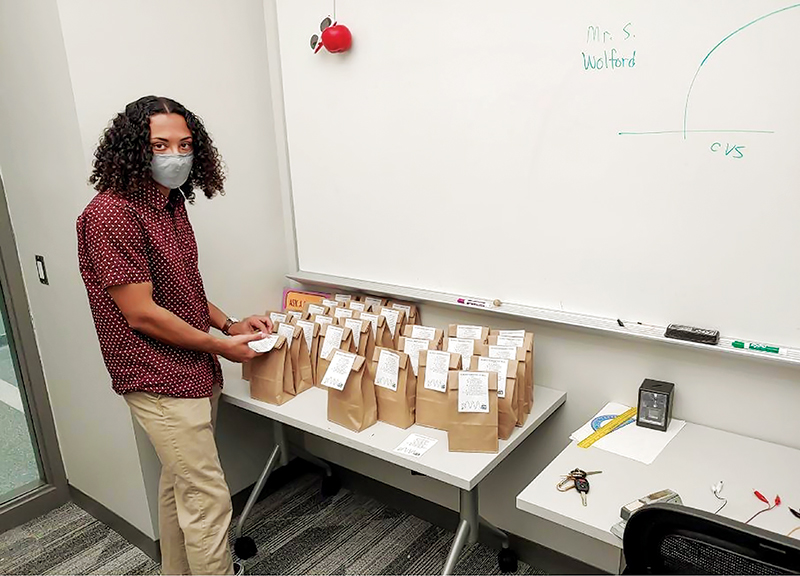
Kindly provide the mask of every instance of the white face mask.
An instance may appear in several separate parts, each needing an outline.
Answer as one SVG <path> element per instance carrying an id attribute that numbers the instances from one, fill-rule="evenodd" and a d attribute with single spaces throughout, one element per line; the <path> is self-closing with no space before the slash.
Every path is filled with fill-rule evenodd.
<path id="1" fill-rule="evenodd" d="M 154 154 L 151 163 L 151 167 L 153 179 L 158 183 L 170 189 L 176 189 L 183 185 L 187 180 L 191 171 L 193 160 L 193 153 L 187 154 Z"/>

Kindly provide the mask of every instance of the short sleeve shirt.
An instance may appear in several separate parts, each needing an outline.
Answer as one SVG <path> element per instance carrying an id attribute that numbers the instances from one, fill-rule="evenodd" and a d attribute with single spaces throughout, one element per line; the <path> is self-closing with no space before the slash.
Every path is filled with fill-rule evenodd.
<path id="1" fill-rule="evenodd" d="M 153 185 L 124 197 L 112 192 L 99 192 L 77 219 L 78 253 L 80 271 L 85 284 L 102 354 L 115 391 L 120 394 L 143 391 L 177 397 L 195 398 L 211 396 L 213 384 L 222 385 L 222 373 L 215 355 L 170 346 L 132 329 L 107 291 L 110 286 L 152 282 L 154 302 L 177 316 L 198 330 L 208 332 L 211 326 L 207 299 L 198 266 L 197 244 L 187 213 L 183 194 L 174 190 L 168 198 Z"/>

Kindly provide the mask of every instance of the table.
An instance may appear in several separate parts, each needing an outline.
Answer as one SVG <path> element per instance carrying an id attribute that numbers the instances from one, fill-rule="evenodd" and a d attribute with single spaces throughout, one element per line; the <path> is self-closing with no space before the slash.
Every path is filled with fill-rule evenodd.
<path id="1" fill-rule="evenodd" d="M 777 493 L 784 503 L 775 510 L 760 515 L 750 524 L 783 534 L 800 524 L 786 509 L 787 505 L 796 508 L 800 501 L 797 478 L 800 473 L 800 450 L 795 449 L 687 422 L 684 428 L 666 447 L 653 463 L 649 465 L 592 447 L 582 450 L 574 441 L 558 455 L 517 497 L 517 508 L 559 524 L 603 542 L 619 550 L 621 560 L 622 541 L 610 531 L 611 526 L 619 521 L 621 507 L 645 495 L 667 488 L 675 490 L 681 497 L 684 505 L 714 512 L 722 503 L 713 494 L 710 487 L 721 480 L 725 483 L 721 495 L 729 500 L 719 514 L 744 522 L 765 505 L 752 494 L 756 489 L 772 501 Z M 582 506 L 580 496 L 572 490 L 565 493 L 558 492 L 555 487 L 561 476 L 576 467 L 586 470 L 603 470 L 602 474 L 589 477 L 591 486 L 586 507 Z"/>
<path id="2" fill-rule="evenodd" d="M 485 454 L 448 452 L 447 432 L 415 425 L 403 430 L 380 421 L 359 434 L 327 421 L 327 391 L 319 388 L 309 389 L 280 407 L 250 398 L 248 382 L 238 379 L 229 379 L 225 384 L 222 397 L 228 403 L 273 420 L 275 424 L 276 444 L 240 518 L 236 533 L 237 539 L 241 538 L 244 523 L 268 477 L 278 462 L 287 463 L 290 450 L 282 426 L 290 426 L 438 480 L 459 489 L 460 517 L 459 527 L 443 572 L 450 575 L 465 544 L 477 542 L 478 524 L 482 524 L 503 538 L 505 551 L 509 553 L 507 535 L 480 517 L 478 513 L 478 486 L 481 481 L 559 407 L 565 402 L 567 393 L 536 385 L 534 389 L 533 409 L 524 426 L 516 429 L 508 440 L 500 441 L 498 454 Z M 419 458 L 402 455 L 393 450 L 413 432 L 438 440 L 436 444 Z M 301 448 L 292 445 L 291 452 L 322 466 L 330 477 L 330 467 Z"/>

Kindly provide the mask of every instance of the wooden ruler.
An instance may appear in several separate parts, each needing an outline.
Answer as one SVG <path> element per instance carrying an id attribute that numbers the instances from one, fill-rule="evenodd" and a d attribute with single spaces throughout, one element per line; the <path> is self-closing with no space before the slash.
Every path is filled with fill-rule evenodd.
<path id="1" fill-rule="evenodd" d="M 612 432 L 632 417 L 635 417 L 637 412 L 637 408 L 633 407 L 611 420 L 577 444 L 582 448 L 588 448 L 598 440 Z"/>

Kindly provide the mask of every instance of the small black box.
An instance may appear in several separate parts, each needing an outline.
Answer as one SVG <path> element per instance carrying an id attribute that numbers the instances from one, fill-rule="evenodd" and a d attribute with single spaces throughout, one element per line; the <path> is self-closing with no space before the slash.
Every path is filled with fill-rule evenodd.
<path id="1" fill-rule="evenodd" d="M 670 423 L 675 384 L 667 382 L 645 379 L 639 389 L 636 425 L 662 431 L 666 431 Z"/>

